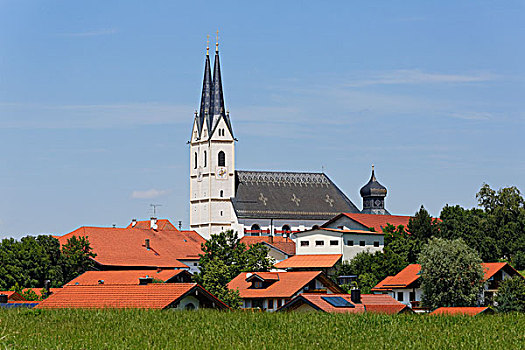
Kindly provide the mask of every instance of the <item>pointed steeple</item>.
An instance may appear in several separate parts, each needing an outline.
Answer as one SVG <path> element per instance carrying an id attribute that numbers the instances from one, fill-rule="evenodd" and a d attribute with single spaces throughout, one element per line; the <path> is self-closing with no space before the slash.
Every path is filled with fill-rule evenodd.
<path id="1" fill-rule="evenodd" d="M 209 54 L 209 45 L 208 45 L 206 54 L 204 74 L 202 91 L 200 109 L 198 121 L 199 123 L 199 134 L 201 131 L 204 123 L 209 117 L 212 113 L 212 81 L 211 68 Z"/>
<path id="2" fill-rule="evenodd" d="M 221 117 L 221 116 L 225 116 L 225 112 L 223 92 L 221 74 L 219 57 L 218 44 L 217 40 L 216 47 L 213 78 L 213 90 L 212 103 L 212 112 L 210 116 L 210 125 L 212 129 Z"/>

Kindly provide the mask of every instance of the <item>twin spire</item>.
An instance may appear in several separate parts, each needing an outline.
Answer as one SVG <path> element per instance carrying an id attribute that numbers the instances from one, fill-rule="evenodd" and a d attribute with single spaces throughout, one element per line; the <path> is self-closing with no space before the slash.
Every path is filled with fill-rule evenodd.
<path id="1" fill-rule="evenodd" d="M 199 129 L 199 133 L 201 132 L 205 122 L 206 124 L 210 135 L 212 134 L 214 129 L 221 117 L 224 118 L 231 133 L 232 131 L 230 123 L 225 110 L 220 66 L 219 55 L 218 30 L 217 33 L 217 37 L 213 75 L 212 77 L 209 53 L 209 35 L 207 42 L 205 65 L 202 91 L 200 109 L 199 115 L 197 117 Z"/>

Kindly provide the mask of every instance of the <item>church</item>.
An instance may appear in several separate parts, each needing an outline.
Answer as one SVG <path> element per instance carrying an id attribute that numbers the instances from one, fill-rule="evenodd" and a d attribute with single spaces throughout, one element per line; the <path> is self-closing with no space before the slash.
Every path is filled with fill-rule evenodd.
<path id="1" fill-rule="evenodd" d="M 346 196 L 326 174 L 309 172 L 257 171 L 237 170 L 235 162 L 235 145 L 236 141 L 229 113 L 225 108 L 221 76 L 218 43 L 217 41 L 212 75 L 208 46 L 206 52 L 200 109 L 195 112 L 190 144 L 190 227 L 208 240 L 212 234 L 231 229 L 237 231 L 240 237 L 265 235 L 278 236 L 288 236 L 292 233 L 318 227 L 340 213 L 362 213 L 382 215 L 390 215 L 383 204 L 388 190 L 377 181 L 373 167 L 370 180 L 360 191 L 363 201 L 362 211 Z"/>

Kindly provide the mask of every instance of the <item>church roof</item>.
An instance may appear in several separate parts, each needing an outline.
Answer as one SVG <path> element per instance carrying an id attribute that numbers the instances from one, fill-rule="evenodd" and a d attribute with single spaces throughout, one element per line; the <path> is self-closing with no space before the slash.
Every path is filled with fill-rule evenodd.
<path id="1" fill-rule="evenodd" d="M 334 183 L 323 173 L 282 172 L 247 171 L 236 171 L 236 196 L 232 200 L 233 206 L 238 218 L 278 219 L 319 220 L 328 220 L 342 212 L 359 213 L 358 209 Z"/>

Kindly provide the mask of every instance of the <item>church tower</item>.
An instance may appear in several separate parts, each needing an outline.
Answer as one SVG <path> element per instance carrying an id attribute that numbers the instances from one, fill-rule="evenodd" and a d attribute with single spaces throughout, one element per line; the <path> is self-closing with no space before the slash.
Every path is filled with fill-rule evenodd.
<path id="1" fill-rule="evenodd" d="M 207 47 L 200 110 L 195 112 L 194 120 L 190 144 L 190 228 L 196 231 L 207 239 L 213 234 L 230 229 L 236 220 L 230 198 L 235 196 L 234 190 L 235 178 L 235 161 L 233 129 L 230 122 L 229 113 L 225 110 L 219 57 L 218 40 L 216 46 L 214 68 L 212 77 L 209 54 L 209 47 Z"/>
<path id="2" fill-rule="evenodd" d="M 372 174 L 370 179 L 368 183 L 361 188 L 360 193 L 363 200 L 363 208 L 362 213 L 368 214 L 389 215 L 391 214 L 385 209 L 385 198 L 387 194 L 387 189 L 377 181 L 374 170 L 374 166 L 372 164 Z"/>

